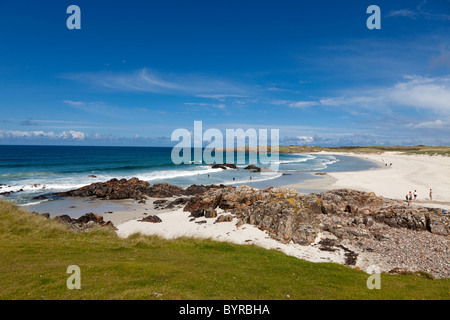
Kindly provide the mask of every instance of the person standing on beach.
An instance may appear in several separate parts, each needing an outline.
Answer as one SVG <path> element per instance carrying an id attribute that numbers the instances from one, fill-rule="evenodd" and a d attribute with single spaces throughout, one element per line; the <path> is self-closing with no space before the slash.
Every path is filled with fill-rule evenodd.
<path id="1" fill-rule="evenodd" d="M 430 200 L 432 200 L 432 189 L 430 189 L 430 194 L 429 192 Z"/>
<path id="2" fill-rule="evenodd" d="M 414 194 L 414 200 L 418 199 L 417 198 L 417 192 L 415 189 Z"/>
<path id="3" fill-rule="evenodd" d="M 409 191 L 409 201 L 412 201 L 412 193 L 413 192 Z"/>

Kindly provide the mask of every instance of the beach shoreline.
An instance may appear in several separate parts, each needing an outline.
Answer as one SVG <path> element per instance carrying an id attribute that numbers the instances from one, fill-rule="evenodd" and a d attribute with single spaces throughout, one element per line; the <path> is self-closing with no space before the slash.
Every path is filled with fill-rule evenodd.
<path id="1" fill-rule="evenodd" d="M 347 250 L 352 250 L 358 254 L 358 260 L 352 267 L 367 271 L 370 266 L 376 265 L 384 272 L 388 272 L 395 266 L 384 259 L 382 255 L 353 246 L 352 242 L 344 242 L 347 249 L 330 252 L 321 250 L 318 243 L 324 240 L 335 240 L 333 233 L 321 232 L 311 244 L 305 246 L 293 243 L 283 243 L 270 237 L 267 233 L 250 224 L 237 225 L 235 217 L 230 221 L 215 223 L 216 219 L 201 218 L 193 219 L 189 212 L 183 211 L 183 206 L 161 209 L 155 207 L 154 203 L 158 198 L 149 197 L 143 202 L 129 199 L 119 200 L 102 200 L 91 197 L 87 198 L 69 198 L 51 201 L 39 207 L 41 212 L 53 204 L 60 209 L 53 212 L 52 216 L 69 213 L 64 208 L 70 207 L 73 212 L 79 214 L 90 212 L 95 212 L 103 216 L 105 222 L 111 221 L 117 229 L 117 236 L 125 238 L 135 233 L 152 236 L 159 236 L 167 239 L 182 238 L 202 238 L 241 244 L 255 245 L 268 249 L 273 249 L 281 251 L 288 255 L 313 262 L 329 262 L 345 264 Z M 356 157 L 376 163 L 379 167 L 367 170 L 342 172 L 322 172 L 310 180 L 305 180 L 295 184 L 281 186 L 277 188 L 303 190 L 308 189 L 325 191 L 344 188 L 374 193 L 385 198 L 404 201 L 404 193 L 418 189 L 419 197 L 411 206 L 436 207 L 446 209 L 450 208 L 450 197 L 444 193 L 450 174 L 450 158 L 441 156 L 405 155 L 395 153 L 381 154 L 350 154 L 346 153 L 341 155 Z M 431 183 L 436 195 L 435 200 L 429 202 L 423 194 Z M 160 223 L 141 222 L 144 217 L 155 216 L 161 219 Z M 412 241 L 413 237 L 411 233 L 420 231 L 403 231 L 397 232 Z M 163 199 L 170 201 L 180 198 L 175 196 Z M 419 174 L 412 175 L 413 170 L 424 171 Z M 226 212 L 218 211 L 218 215 L 226 215 Z M 433 235 L 432 241 L 439 239 Z M 338 153 L 326 153 L 333 156 Z M 395 228 L 392 234 L 396 236 Z"/>
<path id="2" fill-rule="evenodd" d="M 450 210 L 450 157 L 435 155 L 407 155 L 397 152 L 387 152 L 382 154 L 321 152 L 318 154 L 339 155 L 347 155 L 370 161 L 378 164 L 379 168 L 367 170 L 340 172 L 326 172 L 326 175 L 318 176 L 318 179 L 308 180 L 295 184 L 285 185 L 286 188 L 299 189 L 316 189 L 324 191 L 345 188 L 362 191 L 371 192 L 389 199 L 406 201 L 405 195 L 416 190 L 419 196 L 410 204 Z M 429 189 L 433 189 L 433 200 L 429 199 Z"/>

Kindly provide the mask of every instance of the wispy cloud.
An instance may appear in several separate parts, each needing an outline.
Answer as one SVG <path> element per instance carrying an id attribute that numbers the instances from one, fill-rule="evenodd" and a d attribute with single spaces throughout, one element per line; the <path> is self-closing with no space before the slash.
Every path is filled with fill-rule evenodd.
<path id="1" fill-rule="evenodd" d="M 320 104 L 320 102 L 314 101 L 298 101 L 296 102 L 288 102 L 288 104 L 290 107 L 297 108 L 306 108 L 314 106 L 319 106 Z"/>
<path id="2" fill-rule="evenodd" d="M 386 17 L 406 17 L 412 19 L 418 19 L 422 18 L 431 20 L 435 20 L 450 21 L 450 14 L 440 13 L 434 13 L 429 11 L 424 8 L 427 2 L 423 1 L 417 5 L 415 9 L 398 9 L 389 11 L 386 15 Z"/>
<path id="3" fill-rule="evenodd" d="M 110 89 L 134 92 L 141 92 L 165 94 L 187 95 L 201 97 L 206 97 L 214 99 L 221 99 L 229 97 L 246 97 L 249 89 L 246 85 L 229 80 L 200 75 L 164 74 L 144 68 L 130 73 L 115 73 L 109 72 L 87 73 L 78 73 L 66 74 L 62 76 L 64 78 Z"/>
<path id="4" fill-rule="evenodd" d="M 323 97 L 315 100 L 297 101 L 277 101 L 276 104 L 283 104 L 293 108 L 303 108 L 324 106 L 335 107 L 344 107 L 353 106 L 366 108 L 378 112 L 380 107 L 393 109 L 397 106 L 415 108 L 430 111 L 439 114 L 450 114 L 450 76 L 442 77 L 425 77 L 413 75 L 414 76 L 405 76 L 403 80 L 390 87 L 379 88 L 364 92 L 366 95 L 327 97 Z M 351 91 L 361 93 L 361 90 L 356 88 Z"/>
<path id="5" fill-rule="evenodd" d="M 220 104 L 202 103 L 193 103 L 187 102 L 189 103 L 184 103 L 184 105 L 191 106 L 209 107 L 221 109 L 225 109 L 226 107 L 226 105 L 224 104 Z"/>
<path id="6" fill-rule="evenodd" d="M 33 119 L 29 118 L 31 119 L 25 119 L 20 121 L 20 126 L 30 127 L 59 128 L 65 128 L 69 129 L 80 128 L 92 128 L 92 126 L 88 126 L 93 123 L 91 122 L 81 121 L 59 120 L 49 120 L 37 119 Z"/>
<path id="7" fill-rule="evenodd" d="M 101 101 L 96 101 L 92 102 L 82 101 L 64 100 L 63 103 L 68 105 L 72 108 L 85 112 L 112 118 L 131 118 L 136 117 L 135 113 L 140 113 L 148 111 L 144 108 L 114 106 Z"/>
<path id="8" fill-rule="evenodd" d="M 427 121 L 416 123 L 410 123 L 405 126 L 407 127 L 412 128 L 416 128 L 435 129 L 441 129 L 448 128 L 449 125 L 450 124 L 445 122 L 440 119 L 436 119 L 438 120 L 431 121 Z"/>

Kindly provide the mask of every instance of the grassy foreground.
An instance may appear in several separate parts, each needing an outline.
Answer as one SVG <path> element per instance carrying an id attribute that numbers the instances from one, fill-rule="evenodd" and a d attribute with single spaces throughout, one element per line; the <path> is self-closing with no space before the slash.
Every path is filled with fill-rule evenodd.
<path id="1" fill-rule="evenodd" d="M 207 240 L 183 239 L 168 241 L 155 237 L 133 236 L 127 239 L 120 239 L 112 231 L 96 229 L 89 233 L 75 234 L 52 220 L 29 214 L 6 202 L 0 202 L 0 299 L 258 299 L 449 299 L 450 279 L 433 280 L 403 275 L 381 275 L 381 290 L 370 290 L 366 287 L 367 273 L 335 264 L 315 264 L 287 256 L 274 250 L 268 250 L 248 245 L 237 245 Z M 81 290 L 67 290 L 66 283 L 69 276 L 66 272 L 68 265 L 78 265 L 81 270 Z"/>

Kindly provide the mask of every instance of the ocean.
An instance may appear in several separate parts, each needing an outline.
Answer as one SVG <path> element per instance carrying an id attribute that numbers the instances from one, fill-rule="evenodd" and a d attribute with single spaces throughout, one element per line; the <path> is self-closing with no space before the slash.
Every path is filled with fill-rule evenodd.
<path id="1" fill-rule="evenodd" d="M 237 170 L 230 169 L 226 170 L 212 168 L 205 163 L 194 163 L 176 165 L 172 163 L 171 156 L 172 148 L 158 147 L 102 147 L 80 146 L 0 146 L 0 195 L 0 199 L 8 200 L 23 206 L 37 204 L 33 197 L 44 194 L 75 189 L 96 182 L 102 182 L 115 178 L 119 179 L 136 177 L 152 184 L 163 182 L 183 187 L 187 187 L 193 184 L 215 184 L 236 185 L 245 184 L 256 187 L 265 187 L 271 185 L 285 185 L 313 177 L 310 173 L 319 172 L 354 171 L 370 169 L 378 167 L 374 163 L 353 157 L 333 155 L 311 154 L 279 154 L 279 170 L 275 172 L 266 172 L 256 173 L 243 169 L 248 163 L 248 154 L 240 153 L 235 154 L 235 163 L 245 162 L 239 165 Z"/>

